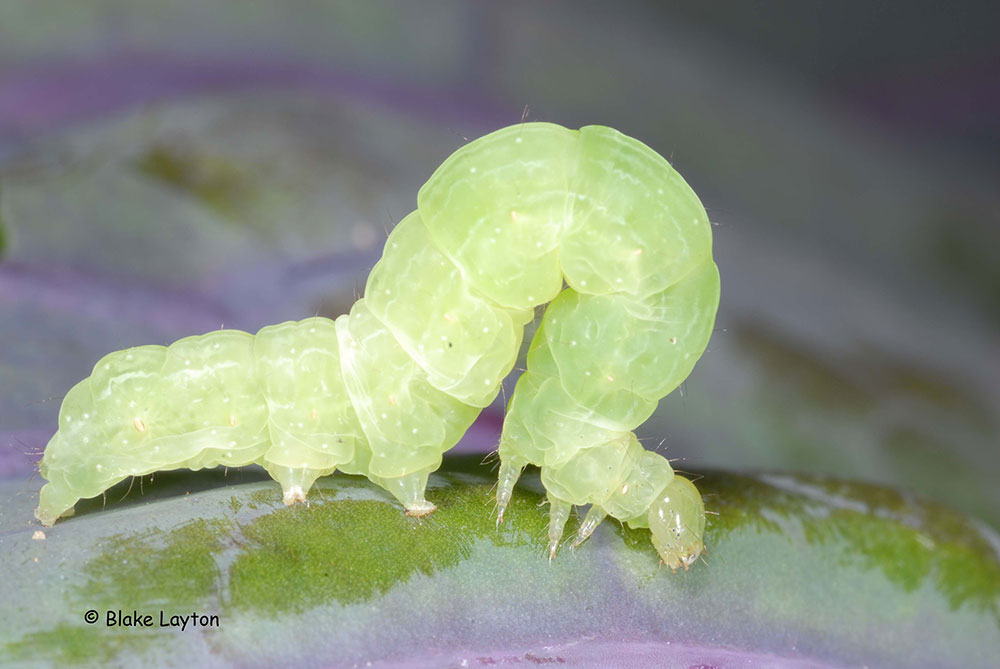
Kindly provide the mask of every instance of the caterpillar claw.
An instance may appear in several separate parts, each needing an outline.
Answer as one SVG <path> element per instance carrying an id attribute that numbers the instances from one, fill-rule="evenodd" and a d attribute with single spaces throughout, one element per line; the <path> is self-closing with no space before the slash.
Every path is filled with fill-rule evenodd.
<path id="1" fill-rule="evenodd" d="M 554 558 L 558 548 L 559 541 L 555 540 L 551 540 L 548 546 L 549 552 L 549 558 L 548 558 L 550 565 Z"/>
<path id="2" fill-rule="evenodd" d="M 588 539 L 597 527 L 603 520 L 607 516 L 607 512 L 601 507 L 597 505 L 592 505 L 578 531 L 572 545 L 574 549 Z"/>
<path id="3" fill-rule="evenodd" d="M 369 474 L 369 479 L 389 491 L 403 506 L 407 515 L 416 518 L 421 518 L 435 511 L 437 507 L 426 499 L 425 493 L 430 467 L 397 477 L 380 477 Z"/>
<path id="4" fill-rule="evenodd" d="M 306 501 L 308 492 L 317 478 L 325 473 L 325 470 L 311 469 L 307 467 L 299 467 L 293 468 L 274 465 L 266 467 L 268 473 L 282 486 L 282 501 L 289 506 Z"/>
<path id="5" fill-rule="evenodd" d="M 300 502 L 304 502 L 306 499 L 306 495 L 301 486 L 295 485 L 283 491 L 283 503 L 290 506 Z"/>
<path id="6" fill-rule="evenodd" d="M 563 535 L 565 525 L 568 519 L 572 509 L 572 505 L 568 502 L 550 497 L 549 501 L 550 505 L 550 514 L 548 532 L 549 542 L 548 546 L 549 550 L 549 561 L 553 559 Z"/>
<path id="7" fill-rule="evenodd" d="M 497 529 L 502 524 L 505 511 L 510 501 L 513 489 L 520 476 L 525 464 L 518 459 L 512 458 L 502 458 L 500 469 L 496 496 L 498 513 L 497 520 Z"/>
<path id="8" fill-rule="evenodd" d="M 436 505 L 426 500 L 422 500 L 412 505 L 406 507 L 406 515 L 416 518 L 422 518 L 432 513 L 437 509 Z"/>

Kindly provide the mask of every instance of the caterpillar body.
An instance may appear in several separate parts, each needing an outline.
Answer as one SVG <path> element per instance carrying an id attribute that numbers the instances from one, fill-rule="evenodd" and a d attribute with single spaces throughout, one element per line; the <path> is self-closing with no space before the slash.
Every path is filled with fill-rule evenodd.
<path id="1" fill-rule="evenodd" d="M 280 483 L 286 504 L 303 500 L 316 478 L 338 471 L 364 475 L 393 494 L 411 515 L 429 514 L 436 507 L 424 497 L 427 478 L 497 392 L 512 368 L 534 308 L 549 302 L 510 401 L 499 446 L 498 524 L 525 465 L 539 465 L 550 506 L 550 558 L 554 555 L 573 505 L 591 505 L 573 545 L 586 539 L 606 514 L 651 531 L 653 544 L 669 567 L 688 567 L 703 550 L 704 507 L 692 483 L 674 474 L 665 457 L 643 449 L 632 432 L 688 375 L 708 344 L 719 301 L 719 274 L 712 257 L 710 224 L 697 196 L 663 157 L 638 141 L 601 125 L 572 130 L 548 123 L 524 123 L 481 137 L 450 155 L 418 193 L 418 208 L 396 225 L 367 281 L 363 298 L 335 321 L 320 317 L 265 327 L 255 335 L 231 329 L 186 338 L 167 346 L 141 346 L 109 354 L 63 399 L 57 432 L 46 447 L 40 467 L 46 480 L 35 515 L 45 526 L 70 513 L 77 500 L 95 496 L 125 478 L 167 469 L 260 464 Z"/>

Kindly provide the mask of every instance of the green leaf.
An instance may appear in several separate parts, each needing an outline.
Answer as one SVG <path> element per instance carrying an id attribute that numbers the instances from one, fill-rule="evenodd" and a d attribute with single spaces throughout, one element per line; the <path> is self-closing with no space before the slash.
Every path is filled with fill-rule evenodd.
<path id="1" fill-rule="evenodd" d="M 550 564 L 545 555 L 547 512 L 537 477 L 528 474 L 499 529 L 492 514 L 493 473 L 474 458 L 450 458 L 432 479 L 428 497 L 440 506 L 427 520 L 409 519 L 392 499 L 362 478 L 339 475 L 322 479 L 305 506 L 283 507 L 277 485 L 255 471 L 156 474 L 155 482 L 109 491 L 107 497 L 80 503 L 77 515 L 47 530 L 45 540 L 32 540 L 32 494 L 19 494 L 0 516 L 0 556 L 9 567 L 2 586 L 7 607 L 0 615 L 0 647 L 8 658 L 57 662 L 204 663 L 206 652 L 219 662 L 243 665 L 317 661 L 352 663 L 403 658 L 436 666 L 483 658 L 511 657 L 593 662 L 606 651 L 630 655 L 645 663 L 727 657 L 766 663 L 789 660 L 893 666 L 986 664 L 1000 652 L 1000 543 L 990 529 L 943 506 L 870 485 L 782 475 L 709 474 L 697 482 L 713 515 L 706 533 L 707 557 L 685 573 L 662 568 L 647 533 L 606 521 L 589 541 L 574 551 L 564 546 Z M 152 615 L 152 628 L 108 627 L 107 611 Z M 159 627 L 161 611 L 167 624 L 172 616 L 218 615 L 218 626 Z M 100 613 L 95 625 L 83 621 L 86 610 Z"/>

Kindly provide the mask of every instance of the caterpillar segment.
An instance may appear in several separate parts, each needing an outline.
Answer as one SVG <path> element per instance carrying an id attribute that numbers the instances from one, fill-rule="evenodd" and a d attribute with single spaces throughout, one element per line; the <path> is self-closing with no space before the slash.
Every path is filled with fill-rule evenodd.
<path id="1" fill-rule="evenodd" d="M 304 500 L 316 478 L 338 471 L 364 475 L 393 494 L 416 517 L 435 510 L 424 494 L 428 476 L 490 401 L 512 368 L 534 308 L 550 301 L 529 349 L 527 368 L 511 397 L 499 447 L 498 524 L 502 520 L 520 472 L 529 464 L 539 466 L 550 504 L 549 553 L 554 556 L 573 506 L 591 505 L 573 543 L 583 542 L 606 515 L 651 531 L 652 542 L 667 565 L 687 568 L 700 553 L 705 513 L 693 484 L 675 475 L 664 457 L 641 448 L 633 432 L 689 373 L 707 345 L 719 300 L 719 276 L 711 255 L 711 228 L 698 198 L 667 162 L 646 146 L 610 128 L 590 125 L 577 131 L 546 123 L 528 123 L 503 129 L 468 144 L 450 156 L 418 193 L 418 208 L 395 227 L 367 281 L 364 297 L 335 321 L 319 317 L 265 327 L 255 335 L 229 329 L 183 339 L 168 346 L 143 346 L 113 353 L 98 362 L 91 376 L 70 389 L 61 407 L 58 428 L 42 458 L 43 486 L 36 515 L 46 526 L 70 512 L 78 499 L 96 496 L 122 479 L 167 469 L 261 464 L 281 485 L 286 504 Z"/>

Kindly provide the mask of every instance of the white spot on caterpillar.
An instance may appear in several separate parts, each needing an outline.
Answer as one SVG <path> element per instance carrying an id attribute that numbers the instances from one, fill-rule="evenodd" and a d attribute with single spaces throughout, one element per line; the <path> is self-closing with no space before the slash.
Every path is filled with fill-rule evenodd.
<path id="1" fill-rule="evenodd" d="M 382 413 L 381 416 L 382 419 L 387 419 L 387 413 Z"/>
<path id="2" fill-rule="evenodd" d="M 145 425 L 140 417 L 135 417 L 133 420 L 133 425 L 136 430 L 141 433 L 145 431 Z"/>
<path id="3" fill-rule="evenodd" d="M 671 337 L 669 340 L 671 344 L 676 344 L 678 340 L 677 341 L 677 337 Z"/>
<path id="4" fill-rule="evenodd" d="M 191 361 L 189 360 L 185 360 L 185 364 L 186 366 L 190 366 L 191 365 Z"/>
<path id="5" fill-rule="evenodd" d="M 626 483 L 622 486 L 621 492 L 622 496 L 628 493 L 629 487 L 627 483 Z"/>
<path id="6" fill-rule="evenodd" d="M 644 251 L 640 248 L 636 248 L 632 253 L 633 256 L 638 256 L 642 254 Z"/>
<path id="7" fill-rule="evenodd" d="M 105 370 L 109 370 L 111 366 L 110 365 L 109 363 L 105 363 L 104 368 Z"/>
<path id="8" fill-rule="evenodd" d="M 84 445 L 85 444 L 89 443 L 90 439 L 89 437 L 84 437 L 82 441 L 83 441 Z"/>
<path id="9" fill-rule="evenodd" d="M 577 345 L 577 341 L 576 340 L 572 340 L 570 343 L 571 347 L 575 347 Z"/>
<path id="10" fill-rule="evenodd" d="M 395 396 L 396 395 L 390 394 L 388 398 L 389 403 L 394 406 L 397 404 L 397 400 Z"/>
<path id="11" fill-rule="evenodd" d="M 215 435 L 217 434 L 217 430 L 216 429 L 212 429 L 210 433 L 211 435 Z"/>
<path id="12" fill-rule="evenodd" d="M 609 375 L 606 377 L 609 382 L 614 382 L 614 377 L 611 375 Z"/>
<path id="13" fill-rule="evenodd" d="M 447 321 L 451 322 L 454 320 L 450 313 L 445 313 L 444 315 L 444 319 Z"/>
<path id="14" fill-rule="evenodd" d="M 515 210 L 511 210 L 510 215 L 512 221 L 517 222 L 518 218 L 518 214 Z"/>
<path id="15" fill-rule="evenodd" d="M 521 144 L 522 142 L 522 138 L 520 137 L 515 138 L 515 144 Z"/>
<path id="16" fill-rule="evenodd" d="M 328 443 L 323 443 L 322 446 L 323 449 L 328 449 L 329 445 Z"/>
<path id="17" fill-rule="evenodd" d="M 664 191 L 663 190 L 662 188 L 658 188 L 657 190 L 657 194 L 662 195 Z"/>
<path id="18" fill-rule="evenodd" d="M 412 430 L 412 434 L 417 434 L 418 432 L 418 428 L 413 428 Z"/>
<path id="19" fill-rule="evenodd" d="M 217 342 L 213 344 L 213 349 L 217 349 L 216 350 L 220 348 L 220 344 Z"/>
<path id="20" fill-rule="evenodd" d="M 96 465 L 96 470 L 98 471 L 102 471 L 103 469 L 103 465 L 99 464 Z"/>
<path id="21" fill-rule="evenodd" d="M 477 170 L 477 168 L 473 166 L 469 168 L 469 172 L 474 174 Z"/>

